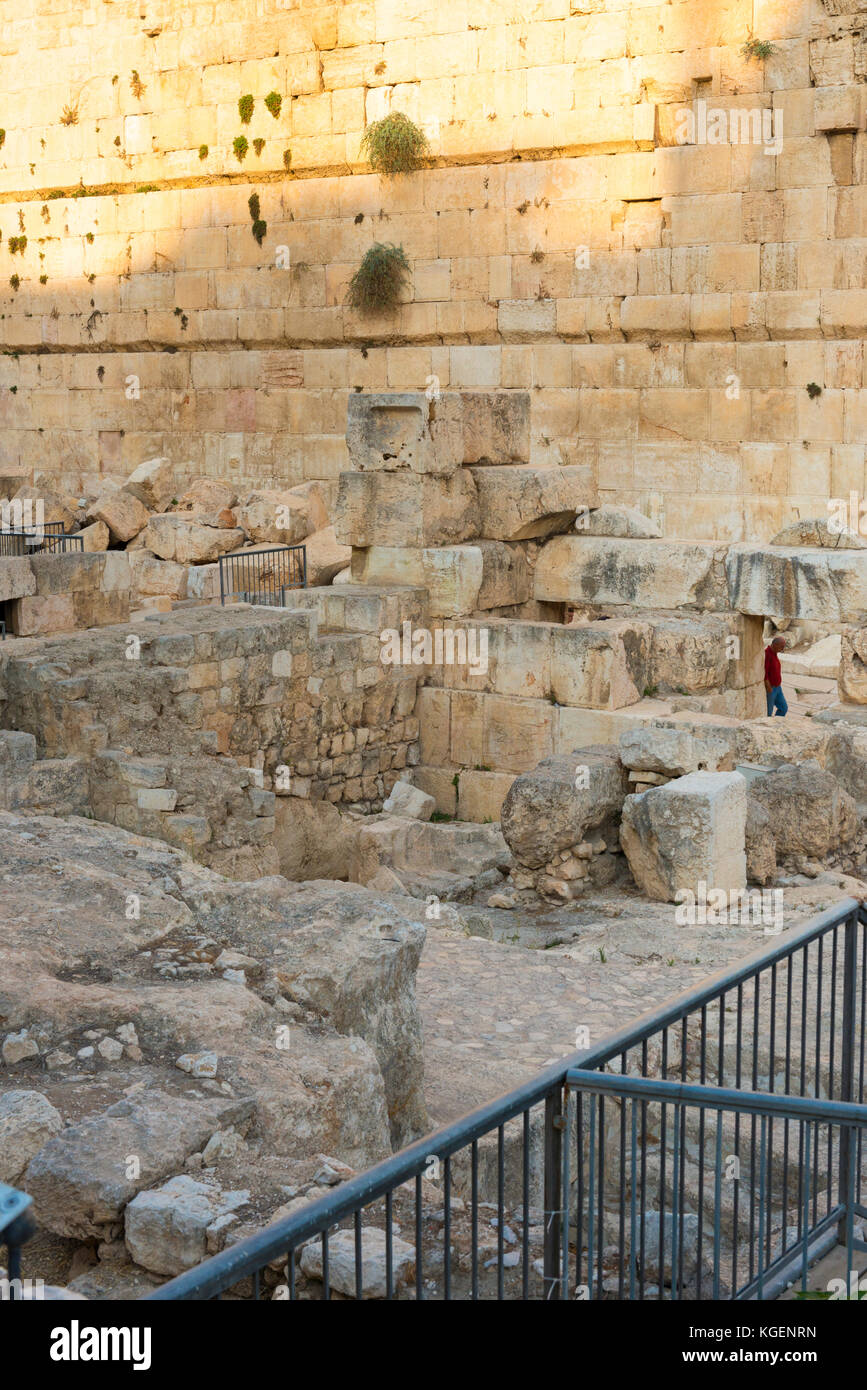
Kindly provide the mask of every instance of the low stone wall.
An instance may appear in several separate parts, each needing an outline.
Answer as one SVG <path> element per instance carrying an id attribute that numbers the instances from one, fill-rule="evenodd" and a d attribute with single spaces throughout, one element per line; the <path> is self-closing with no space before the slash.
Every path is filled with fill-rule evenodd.
<path id="1" fill-rule="evenodd" d="M 9 603 L 7 625 L 12 634 L 28 637 L 107 625 L 125 621 L 129 617 L 131 579 L 128 557 L 121 552 L 71 553 L 0 558 L 0 601 Z"/>

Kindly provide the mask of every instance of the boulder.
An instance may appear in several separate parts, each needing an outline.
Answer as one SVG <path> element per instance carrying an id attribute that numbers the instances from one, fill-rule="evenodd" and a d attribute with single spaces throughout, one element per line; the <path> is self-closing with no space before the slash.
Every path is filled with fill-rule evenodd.
<path id="1" fill-rule="evenodd" d="M 867 550 L 867 542 L 857 533 L 845 528 L 833 529 L 827 517 L 811 519 L 802 519 L 789 523 L 767 543 L 772 546 L 804 547 Z"/>
<path id="2" fill-rule="evenodd" d="M 745 829 L 747 796 L 745 779 L 736 772 L 696 772 L 625 799 L 619 838 L 637 886 L 651 900 L 675 902 L 680 891 L 696 892 L 701 882 L 711 889 L 738 890 L 746 887 Z"/>
<path id="3" fill-rule="evenodd" d="M 47 1141 L 31 1161 L 25 1175 L 26 1189 L 36 1203 L 41 1225 L 56 1233 L 83 1240 L 106 1237 L 119 1226 L 125 1206 L 138 1193 L 181 1169 L 188 1155 L 201 1149 L 214 1131 L 243 1120 L 253 1113 L 253 1100 L 196 1096 L 190 1090 L 174 1093 L 156 1087 L 115 1103 L 100 1115 L 89 1117 Z M 129 1155 L 138 1159 L 137 1165 L 129 1162 Z"/>
<path id="4" fill-rule="evenodd" d="M 627 506 L 605 504 L 593 510 L 579 514 L 575 524 L 575 530 L 586 536 L 605 536 L 614 538 L 651 539 L 661 538 L 662 532 L 656 524 L 637 509 Z"/>
<path id="5" fill-rule="evenodd" d="M 314 485 L 307 485 L 305 490 L 294 489 L 282 490 L 258 490 L 249 494 L 235 510 L 236 521 L 250 541 L 257 544 L 291 545 L 300 543 L 309 535 L 325 527 L 328 523 L 327 508 L 320 489 Z"/>
<path id="6" fill-rule="evenodd" d="M 139 1192 L 125 1208 L 125 1243 L 131 1258 L 138 1265 L 155 1273 L 173 1276 L 193 1267 L 207 1257 L 209 1230 L 250 1201 L 249 1191 L 224 1191 L 216 1183 L 199 1181 L 185 1173 L 172 1178 L 157 1189 Z"/>
<path id="7" fill-rule="evenodd" d="M 202 524 L 194 519 L 173 513 L 151 516 L 144 535 L 144 544 L 150 551 L 161 559 L 196 565 L 216 561 L 220 555 L 236 550 L 244 544 L 244 531 L 238 528 L 218 528 Z"/>
<path id="8" fill-rule="evenodd" d="M 202 477 L 193 480 L 171 509 L 178 513 L 203 517 L 215 516 L 234 507 L 238 499 L 235 487 L 227 481 Z"/>
<path id="9" fill-rule="evenodd" d="M 632 770 L 663 774 L 670 777 L 681 777 L 692 772 L 707 771 L 730 771 L 734 769 L 736 740 L 728 731 L 709 727 L 705 730 L 699 726 L 683 727 L 653 723 L 648 725 L 625 730 L 619 737 L 620 758 L 624 766 Z"/>
<path id="10" fill-rule="evenodd" d="M 486 539 L 513 541 L 547 537 L 571 529 L 579 510 L 593 506 L 598 499 L 592 470 L 583 464 L 543 469 L 528 466 L 477 467 L 466 470 L 474 480 L 478 495 L 479 534 Z"/>
<path id="11" fill-rule="evenodd" d="M 517 863 L 529 868 L 539 868 L 553 859 L 556 854 L 586 840 L 590 832 L 617 818 L 623 805 L 628 783 L 615 749 L 604 747 L 578 749 L 571 755 L 545 759 L 532 770 L 518 775 L 506 794 L 501 813 L 502 833 Z"/>
<path id="12" fill-rule="evenodd" d="M 60 1132 L 63 1127 L 61 1115 L 42 1093 L 32 1090 L 11 1090 L 0 1094 L 0 1182 L 15 1186 L 33 1157 L 52 1136 Z"/>
<path id="13" fill-rule="evenodd" d="M 776 859 L 776 848 L 771 818 L 762 803 L 752 796 L 748 796 L 745 829 L 745 847 L 748 882 L 765 886 L 775 879 L 777 870 Z"/>
<path id="14" fill-rule="evenodd" d="M 398 780 L 383 805 L 383 810 L 387 813 L 419 820 L 429 821 L 436 807 L 435 799 L 420 789 L 407 782 Z"/>
<path id="15" fill-rule="evenodd" d="M 340 542 L 357 547 L 449 545 L 479 536 L 479 509 L 475 486 L 469 470 L 461 469 L 449 476 L 400 472 L 341 472 L 335 514 L 335 533 Z"/>
<path id="16" fill-rule="evenodd" d="M 385 1232 L 374 1227 L 361 1226 L 361 1251 L 362 1299 L 380 1299 L 387 1297 L 387 1248 Z M 356 1297 L 355 1234 L 352 1230 L 340 1230 L 331 1236 L 328 1243 L 328 1280 L 330 1288 L 350 1298 Z M 393 1234 L 391 1248 L 393 1287 L 398 1289 L 411 1283 L 415 1277 L 415 1248 Z M 303 1247 L 300 1258 L 301 1271 L 309 1278 L 323 1279 L 322 1245 L 320 1241 L 309 1241 Z"/>
<path id="17" fill-rule="evenodd" d="M 351 559 L 351 548 L 338 542 L 334 526 L 327 526 L 311 535 L 304 540 L 306 555 L 306 570 L 308 587 L 316 587 L 336 582 L 336 576 L 349 566 Z"/>
<path id="18" fill-rule="evenodd" d="M 148 550 L 143 549 L 129 553 L 129 559 L 133 592 L 138 596 L 164 595 L 176 600 L 184 599 L 187 595 L 187 569 L 176 562 L 158 559 Z"/>
<path id="19" fill-rule="evenodd" d="M 126 543 L 137 536 L 148 526 L 149 516 L 147 508 L 140 499 L 123 489 L 117 489 L 103 495 L 90 509 L 90 518 L 104 523 L 115 541 Z"/>
<path id="20" fill-rule="evenodd" d="M 652 636 L 652 625 L 633 619 L 587 624 L 574 624 L 553 627 L 551 649 L 551 691 L 560 705 L 597 709 L 619 709 L 641 700 L 645 688 Z"/>
<path id="21" fill-rule="evenodd" d="M 157 457 L 140 464 L 129 477 L 123 487 L 123 491 L 137 498 L 150 512 L 163 512 L 171 503 L 176 485 L 175 480 L 175 467 L 170 459 L 165 457 Z"/>
<path id="22" fill-rule="evenodd" d="M 803 855 L 820 860 L 851 843 L 858 833 L 859 823 L 856 804 L 831 773 L 823 769 L 816 760 L 811 759 L 798 765 L 785 764 L 753 780 L 750 786 L 750 794 L 763 805 L 769 814 L 778 856 Z"/>
<path id="23" fill-rule="evenodd" d="M 98 520 L 85 527 L 79 533 L 82 538 L 84 552 L 89 553 L 103 552 L 108 549 L 110 535 L 108 526 L 102 520 Z"/>

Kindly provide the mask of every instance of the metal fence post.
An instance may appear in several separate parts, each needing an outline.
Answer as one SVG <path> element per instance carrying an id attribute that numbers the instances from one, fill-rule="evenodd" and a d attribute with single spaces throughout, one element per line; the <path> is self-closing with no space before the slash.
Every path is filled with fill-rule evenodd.
<path id="1" fill-rule="evenodd" d="M 561 1296 L 561 1217 L 563 1201 L 562 1182 L 562 1138 L 564 1122 L 562 1086 L 545 1098 L 544 1135 L 544 1206 L 545 1226 L 543 1264 L 546 1300 L 559 1301 Z"/>
<path id="2" fill-rule="evenodd" d="M 840 1100 L 847 1102 L 853 1101 L 855 1086 L 855 1035 L 857 1004 L 857 944 L 858 916 L 854 912 L 845 921 L 844 932 L 842 1042 Z M 843 1125 L 840 1131 L 838 1179 L 838 1196 L 842 1202 L 845 1198 L 846 1210 L 839 1221 L 838 1232 L 840 1243 L 846 1243 L 851 1223 L 851 1214 L 849 1208 L 855 1197 L 851 1182 L 850 1150 L 854 1136 L 851 1128 Z"/>

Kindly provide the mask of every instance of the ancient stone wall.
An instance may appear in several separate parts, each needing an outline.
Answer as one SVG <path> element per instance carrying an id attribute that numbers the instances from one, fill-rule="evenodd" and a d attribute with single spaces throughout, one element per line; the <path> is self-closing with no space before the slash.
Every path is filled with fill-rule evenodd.
<path id="1" fill-rule="evenodd" d="M 100 474 L 122 477 L 146 457 L 170 456 L 182 475 L 224 476 L 246 485 L 335 479 L 345 463 L 346 400 L 353 391 L 425 389 L 532 391 L 531 462 L 592 465 L 603 497 L 640 505 L 672 535 L 725 540 L 768 538 L 794 515 L 826 515 L 827 499 L 864 491 L 865 161 L 865 27 L 856 2 L 757 0 L 646 5 L 594 0 L 408 5 L 401 0 L 293 6 L 280 0 L 70 6 L 26 0 L 6 20 L 0 52 L 4 134 L 0 152 L 0 340 L 0 463 L 74 490 Z M 413 267 L 405 304 L 392 315 L 366 320 L 344 306 L 346 284 L 372 241 L 401 243 Z M 394 181 L 370 174 L 358 147 L 366 123 L 399 109 L 426 128 L 434 166 Z M 255 191 L 267 232 L 256 241 L 249 200 Z M 747 38 L 774 45 L 767 59 L 744 56 Z M 253 117 L 244 124 L 238 101 L 253 96 Z M 264 103 L 270 92 L 282 97 L 276 116 Z"/>

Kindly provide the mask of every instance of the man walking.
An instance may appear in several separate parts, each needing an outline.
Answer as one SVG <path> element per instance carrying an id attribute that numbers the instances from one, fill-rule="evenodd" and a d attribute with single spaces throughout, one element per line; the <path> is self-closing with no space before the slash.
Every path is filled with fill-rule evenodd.
<path id="1" fill-rule="evenodd" d="M 782 675 L 779 655 L 786 647 L 786 640 L 777 635 L 765 650 L 764 656 L 765 668 L 765 683 L 767 706 L 767 715 L 770 717 L 774 715 L 785 716 L 789 710 L 781 685 Z"/>

